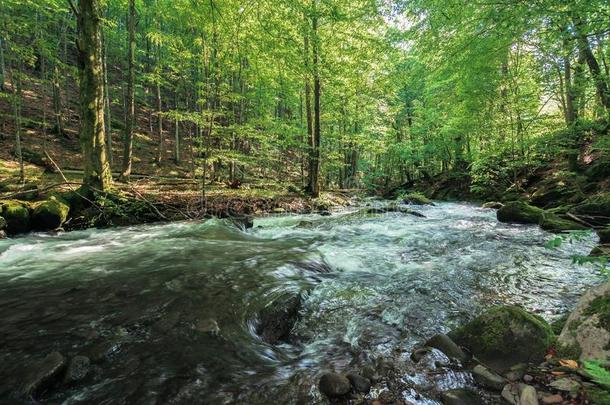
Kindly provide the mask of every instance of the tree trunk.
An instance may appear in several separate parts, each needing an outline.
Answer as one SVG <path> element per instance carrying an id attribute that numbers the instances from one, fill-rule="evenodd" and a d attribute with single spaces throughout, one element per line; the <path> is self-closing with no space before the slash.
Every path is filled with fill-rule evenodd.
<path id="1" fill-rule="evenodd" d="M 180 137 L 179 130 L 178 107 L 178 91 L 176 88 L 175 95 L 175 107 L 176 111 L 175 124 L 175 132 L 174 136 L 175 148 L 175 154 L 174 156 L 176 164 L 180 165 Z"/>
<path id="2" fill-rule="evenodd" d="M 21 76 L 21 71 L 19 71 L 17 77 L 15 77 L 15 73 L 11 68 L 10 73 L 12 93 L 13 108 L 15 125 L 15 155 L 19 163 L 19 178 L 21 183 L 23 184 L 25 180 L 24 164 L 21 143 L 22 116 L 21 113 L 22 93 Z M 18 66 L 22 65 L 19 61 Z"/>
<path id="3" fill-rule="evenodd" d="M 4 42 L 2 36 L 0 36 L 0 91 L 4 91 L 4 86 L 6 74 L 5 60 L 4 55 Z"/>
<path id="4" fill-rule="evenodd" d="M 112 125 L 110 106 L 109 87 L 108 78 L 107 55 L 107 45 L 104 37 L 102 38 L 104 49 L 103 61 L 104 77 L 104 92 L 105 98 L 104 102 L 105 116 L 106 144 L 107 149 L 109 165 L 112 171 L 113 163 L 113 151 L 112 130 L 111 123 Z"/>
<path id="5" fill-rule="evenodd" d="M 161 163 L 164 157 L 165 153 L 165 146 L 163 128 L 162 108 L 161 87 L 159 79 L 156 85 L 156 93 L 157 113 L 157 117 L 159 146 L 158 151 L 158 157 L 157 162 Z"/>
<path id="6" fill-rule="evenodd" d="M 127 108 L 125 120 L 125 126 L 123 152 L 123 157 L 121 179 L 128 181 L 132 170 L 133 138 L 135 115 L 135 54 L 136 48 L 135 25 L 136 13 L 135 0 L 129 0 L 128 21 L 128 66 L 127 100 L 126 99 Z"/>
<path id="7" fill-rule="evenodd" d="M 101 6 L 99 0 L 80 0 L 78 4 L 78 35 L 77 40 L 79 79 L 80 125 L 79 137 L 83 153 L 84 174 L 83 183 L 84 188 L 93 188 L 103 191 L 110 190 L 112 183 L 111 171 L 107 159 L 105 140 L 104 113 L 104 95 L 101 36 Z"/>
<path id="8" fill-rule="evenodd" d="M 52 85 L 53 109 L 54 109 L 55 125 L 54 132 L 61 136 L 64 136 L 63 125 L 62 106 L 61 93 L 60 80 L 59 69 L 57 65 L 55 65 L 54 69 Z"/>
<path id="9" fill-rule="evenodd" d="M 314 87 L 314 115 L 313 138 L 313 152 L 311 182 L 311 193 L 312 197 L 317 198 L 320 192 L 319 178 L 320 164 L 321 123 L 320 110 L 321 86 L 319 72 L 319 39 L 317 34 L 318 22 L 318 18 L 314 9 L 314 15 L 312 19 L 313 45 L 313 65 Z"/>
<path id="10" fill-rule="evenodd" d="M 594 81 L 598 97 L 602 105 L 608 114 L 610 111 L 610 95 L 608 87 L 608 84 L 602 74 L 598 61 L 592 51 L 588 40 L 585 33 L 582 30 L 582 23 L 579 19 L 575 19 L 575 28 L 578 41 L 579 49 L 583 56 L 589 68 L 592 77 Z"/>
<path id="11" fill-rule="evenodd" d="M 569 48 L 569 42 L 566 40 L 564 40 L 564 59 L 565 103 L 565 117 L 567 126 L 571 126 L 577 119 L 575 107 L 575 97 L 573 87 L 571 59 L 571 51 Z"/>

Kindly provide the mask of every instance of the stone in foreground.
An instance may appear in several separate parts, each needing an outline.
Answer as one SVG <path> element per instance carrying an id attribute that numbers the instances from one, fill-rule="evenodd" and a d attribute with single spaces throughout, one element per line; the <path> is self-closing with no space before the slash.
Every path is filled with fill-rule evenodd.
<path id="1" fill-rule="evenodd" d="M 538 316 L 529 313 L 520 307 L 512 306 L 495 307 L 484 313 L 465 325 L 449 333 L 449 337 L 459 345 L 466 348 L 480 361 L 498 373 L 502 373 L 519 363 L 540 363 L 543 359 L 548 348 L 553 344 L 554 336 L 551 328 L 548 323 Z"/>
<path id="2" fill-rule="evenodd" d="M 53 352 L 48 355 L 38 364 L 31 370 L 30 374 L 25 377 L 21 392 L 24 397 L 30 397 L 34 396 L 38 393 L 54 383 L 66 367 L 66 359 L 58 352 Z"/>
<path id="3" fill-rule="evenodd" d="M 342 375 L 335 373 L 330 373 L 330 372 L 323 375 L 320 379 L 319 384 L 319 388 L 322 393 L 328 397 L 331 398 L 341 397 L 348 394 L 351 389 L 350 380 L 346 377 Z"/>

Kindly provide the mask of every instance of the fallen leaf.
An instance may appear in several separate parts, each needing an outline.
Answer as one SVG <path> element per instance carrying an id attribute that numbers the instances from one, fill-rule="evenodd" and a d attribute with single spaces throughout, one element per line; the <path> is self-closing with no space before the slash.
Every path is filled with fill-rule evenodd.
<path id="1" fill-rule="evenodd" d="M 575 360 L 565 359 L 561 359 L 559 362 L 561 366 L 567 367 L 572 369 L 576 369 L 579 367 L 577 362 Z"/>
<path id="2" fill-rule="evenodd" d="M 565 372 L 559 371 L 552 371 L 551 374 L 557 376 L 561 376 L 566 374 Z"/>

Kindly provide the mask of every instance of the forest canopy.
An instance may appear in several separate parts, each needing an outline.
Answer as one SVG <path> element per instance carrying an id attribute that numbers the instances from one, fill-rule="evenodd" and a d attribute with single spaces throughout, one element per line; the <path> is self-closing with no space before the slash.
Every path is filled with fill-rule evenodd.
<path id="1" fill-rule="evenodd" d="M 77 116 L 84 122 L 75 105 L 78 85 L 86 81 L 79 74 L 79 10 L 89 2 L 100 29 L 99 55 L 103 76 L 98 99 L 104 118 L 98 135 L 105 146 L 108 165 L 123 181 L 130 178 L 133 160 L 142 160 L 140 144 L 146 138 L 155 146 L 154 159 L 146 164 L 160 166 L 170 161 L 205 181 L 262 178 L 288 179 L 317 195 L 321 188 L 365 188 L 377 190 L 445 172 L 469 172 L 473 177 L 473 191 L 494 179 L 489 165 L 515 172 L 536 162 L 550 132 L 606 119 L 610 110 L 609 57 L 610 5 L 605 1 L 499 1 L 277 0 L 242 1 L 232 0 L 106 0 L 73 2 L 65 0 L 4 0 L 0 5 L 0 53 L 2 98 L 11 108 L 2 115 L 3 127 L 15 128 L 15 156 L 23 161 L 19 135 L 28 122 L 22 107 L 29 91 L 42 92 L 52 108 L 43 107 L 41 124 L 46 132 L 66 136 L 66 122 Z M 575 146 L 582 140 L 567 138 Z"/>

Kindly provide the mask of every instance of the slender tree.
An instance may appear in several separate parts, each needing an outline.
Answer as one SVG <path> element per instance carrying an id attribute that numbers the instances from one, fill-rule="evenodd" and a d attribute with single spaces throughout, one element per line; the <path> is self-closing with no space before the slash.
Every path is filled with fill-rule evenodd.
<path id="1" fill-rule="evenodd" d="M 136 11 L 135 0 L 129 0 L 128 20 L 127 24 L 128 30 L 128 72 L 127 95 L 126 105 L 125 126 L 123 152 L 123 157 L 121 179 L 125 181 L 129 179 L 132 169 L 133 137 L 135 118 L 135 80 L 136 76 L 135 67 L 135 58 L 136 42 L 135 27 Z"/>

